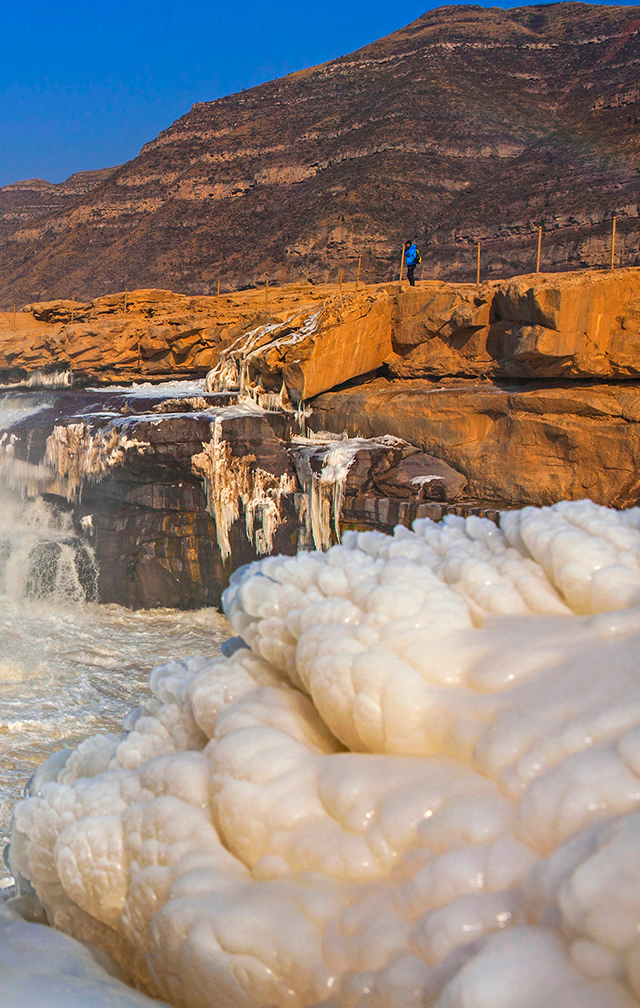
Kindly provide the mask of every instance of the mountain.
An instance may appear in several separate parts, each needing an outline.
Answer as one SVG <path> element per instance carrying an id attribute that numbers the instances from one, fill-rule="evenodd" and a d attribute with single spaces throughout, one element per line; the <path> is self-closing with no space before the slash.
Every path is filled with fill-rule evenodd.
<path id="1" fill-rule="evenodd" d="M 477 241 L 481 242 L 483 277 L 511 276 L 535 268 L 538 227 L 542 226 L 542 269 L 564 270 L 609 264 L 612 215 L 617 213 L 616 263 L 640 265 L 640 160 L 639 117 L 640 8 L 561 3 L 511 9 L 447 6 L 430 11 L 407 27 L 348 56 L 212 102 L 197 104 L 124 166 L 81 175 L 87 187 L 71 194 L 43 183 L 21 183 L 0 189 L 0 299 L 4 305 L 55 297 L 90 298 L 115 289 L 161 287 L 193 294 L 248 286 L 304 278 L 314 281 L 354 278 L 359 254 L 363 279 L 378 281 L 397 276 L 402 239 L 415 236 L 423 256 L 422 277 L 475 280 Z"/>
<path id="2" fill-rule="evenodd" d="M 10 184 L 0 189 L 0 238 L 5 238 L 33 220 L 37 220 L 65 207 L 73 201 L 91 191 L 101 182 L 107 179 L 118 167 L 75 173 L 63 183 L 54 184 L 42 179 L 30 179 Z"/>

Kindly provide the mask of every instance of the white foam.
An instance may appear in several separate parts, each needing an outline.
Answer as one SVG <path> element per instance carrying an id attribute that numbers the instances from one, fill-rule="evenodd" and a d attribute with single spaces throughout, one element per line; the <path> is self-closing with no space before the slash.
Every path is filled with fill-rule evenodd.
<path id="1" fill-rule="evenodd" d="M 128 385 L 109 385 L 108 388 L 102 387 L 89 387 L 86 391 L 104 394 L 125 393 L 132 397 L 152 398 L 180 398 L 201 395 L 205 389 L 205 379 L 191 380 L 190 381 L 174 380 L 159 383 L 141 382 Z"/>

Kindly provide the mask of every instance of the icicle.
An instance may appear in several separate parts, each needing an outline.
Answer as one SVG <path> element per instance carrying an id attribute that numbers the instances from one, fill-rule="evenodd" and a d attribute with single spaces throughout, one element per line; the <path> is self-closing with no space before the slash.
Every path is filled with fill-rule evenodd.
<path id="1" fill-rule="evenodd" d="M 116 425 L 92 433 L 83 422 L 55 427 L 46 442 L 45 463 L 57 476 L 64 489 L 63 493 L 69 501 L 79 500 L 82 486 L 85 481 L 97 482 L 113 467 L 122 463 L 128 450 L 136 449 L 140 454 L 150 447 L 148 442 L 143 442 L 128 437 L 124 426 Z"/>
<path id="2" fill-rule="evenodd" d="M 407 442 L 389 435 L 374 439 L 350 438 L 326 432 L 321 432 L 308 437 L 297 437 L 293 439 L 292 455 L 298 478 L 308 498 L 308 510 L 304 514 L 316 549 L 327 550 L 335 539 L 340 540 L 340 523 L 349 469 L 359 451 L 379 446 L 390 447 L 399 447 Z M 322 469 L 318 473 L 311 468 L 311 459 L 315 454 Z M 303 511 L 299 508 L 300 517 Z"/>
<path id="3" fill-rule="evenodd" d="M 317 329 L 324 307 L 305 316 L 295 313 L 283 322 L 269 323 L 252 330 L 237 339 L 231 345 L 221 352 L 218 364 L 207 376 L 205 388 L 209 392 L 238 391 L 240 400 L 250 398 L 268 409 L 290 409 L 288 393 L 283 382 L 280 394 L 265 391 L 252 377 L 256 362 L 268 351 L 277 350 L 302 342 Z"/>
<path id="4" fill-rule="evenodd" d="M 51 372 L 47 373 L 37 369 L 22 380 L 7 384 L 0 384 L 0 389 L 7 390 L 25 388 L 50 388 L 54 389 L 71 387 L 73 383 L 73 374 L 71 370 L 66 370 Z"/>
<path id="5" fill-rule="evenodd" d="M 295 420 L 301 436 L 306 438 L 307 434 L 307 428 L 306 424 L 307 418 L 311 416 L 312 411 L 311 407 L 305 407 L 304 400 L 300 400 L 297 404 L 295 414 Z"/>
<path id="6" fill-rule="evenodd" d="M 298 551 L 310 548 L 313 544 L 311 525 L 310 508 L 310 498 L 308 492 L 303 492 L 295 494 L 295 503 L 299 526 L 297 547 Z"/>
<path id="7" fill-rule="evenodd" d="M 233 458 L 231 445 L 221 438 L 222 426 L 221 418 L 216 418 L 213 425 L 211 442 L 203 445 L 203 452 L 192 457 L 192 470 L 203 479 L 207 503 L 207 509 L 215 520 L 217 541 L 224 561 L 231 554 L 230 533 L 233 524 L 239 519 L 241 504 L 244 511 L 247 538 L 261 555 L 268 554 L 271 550 L 276 529 L 281 519 L 281 499 L 283 495 L 293 493 L 296 488 L 295 478 L 287 472 L 278 477 L 255 465 L 256 459 L 253 454 Z"/>
<path id="8" fill-rule="evenodd" d="M 36 371 L 29 375 L 23 385 L 36 388 L 67 388 L 72 386 L 73 382 L 73 375 L 71 370 L 64 370 L 55 372 L 47 373 L 40 371 Z"/>

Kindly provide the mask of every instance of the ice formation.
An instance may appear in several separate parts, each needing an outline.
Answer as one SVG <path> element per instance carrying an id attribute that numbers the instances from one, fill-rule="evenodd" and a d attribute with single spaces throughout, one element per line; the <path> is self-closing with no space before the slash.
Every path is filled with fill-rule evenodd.
<path id="1" fill-rule="evenodd" d="M 340 521 L 349 471 L 358 453 L 374 453 L 382 449 L 396 449 L 399 458 L 419 450 L 401 439 L 390 435 L 367 439 L 342 437 L 328 432 L 322 432 L 310 436 L 293 438 L 291 452 L 299 481 L 306 497 L 300 498 L 302 508 L 299 514 L 300 520 L 305 522 L 307 531 L 307 541 L 312 542 L 316 549 L 327 550 L 331 545 L 335 534 L 335 539 L 340 539 Z M 321 464 L 317 471 L 312 466 L 313 462 Z"/>
<path id="2" fill-rule="evenodd" d="M 319 329 L 321 316 L 326 307 L 294 313 L 284 321 L 270 321 L 240 336 L 231 345 L 221 352 L 219 362 L 207 376 L 205 387 L 208 391 L 238 391 L 240 400 L 252 400 L 267 409 L 277 409 L 289 406 L 289 397 L 284 382 L 278 392 L 264 390 L 261 382 L 262 378 L 259 367 L 266 353 L 275 351 L 278 355 L 287 348 L 304 342 Z"/>
<path id="3" fill-rule="evenodd" d="M 249 454 L 234 458 L 231 445 L 222 437 L 222 418 L 262 409 L 252 403 L 223 409 L 212 423 L 212 436 L 210 441 L 203 444 L 203 451 L 192 457 L 192 470 L 203 479 L 208 510 L 215 522 L 217 540 L 223 561 L 231 555 L 230 530 L 240 515 L 240 505 L 244 512 L 247 539 L 253 544 L 258 554 L 267 554 L 272 550 L 275 531 L 282 520 L 281 503 L 283 495 L 292 494 L 296 487 L 295 478 L 286 471 L 278 476 L 256 465 L 256 456 Z"/>
<path id="4" fill-rule="evenodd" d="M 505 514 L 500 528 L 485 519 L 449 517 L 439 525 L 423 519 L 390 535 L 350 532 L 330 551 L 264 559 L 237 573 L 224 599 L 237 638 L 217 660 L 190 659 L 156 668 L 149 678 L 153 697 L 127 718 L 123 735 L 90 738 L 68 756 L 51 758 L 36 775 L 29 798 L 16 805 L 11 848 L 13 870 L 30 880 L 54 925 L 113 954 L 132 984 L 181 1008 L 411 1008 L 631 1008 L 640 1005 L 640 509 L 617 513 L 586 501 Z"/>
<path id="5" fill-rule="evenodd" d="M 133 449 L 142 454 L 150 447 L 148 443 L 128 436 L 127 429 L 131 420 L 119 417 L 111 420 L 106 428 L 93 431 L 83 422 L 55 426 L 46 443 L 45 465 L 49 467 L 56 473 L 60 490 L 69 501 L 79 499 L 83 483 L 88 480 L 99 481 L 109 470 L 122 463 L 127 452 Z"/>
<path id="6" fill-rule="evenodd" d="M 0 384 L 0 389 L 37 388 L 50 388 L 55 389 L 72 387 L 73 383 L 73 374 L 71 370 L 65 370 L 50 372 L 45 372 L 40 370 L 36 370 L 28 375 L 22 381 L 6 384 Z"/>
<path id="7" fill-rule="evenodd" d="M 163 1008 L 162 1004 L 126 986 L 101 965 L 86 947 L 57 931 L 39 924 L 26 922 L 0 905 L 0 1002 L 5 1008 L 14 1005 L 24 1008 Z"/>
<path id="8" fill-rule="evenodd" d="M 36 497 L 45 493 L 55 494 L 72 502 L 80 499 L 84 482 L 99 482 L 109 471 L 123 462 L 128 452 L 133 451 L 142 454 L 150 448 L 148 443 L 128 436 L 127 429 L 131 422 L 127 417 L 111 418 L 105 427 L 94 430 L 84 422 L 56 425 L 47 439 L 44 459 L 38 464 L 15 458 L 14 450 L 16 435 L 8 430 L 0 434 L 0 472 L 5 486 L 19 490 L 26 497 Z M 152 418 L 157 422 L 158 416 Z"/>

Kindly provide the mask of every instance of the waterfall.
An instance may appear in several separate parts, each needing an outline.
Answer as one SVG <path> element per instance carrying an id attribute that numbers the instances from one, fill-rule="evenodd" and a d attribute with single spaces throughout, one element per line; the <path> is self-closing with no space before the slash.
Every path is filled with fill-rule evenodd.
<path id="1" fill-rule="evenodd" d="M 26 599 L 37 600 L 48 598 L 71 602 L 92 601 L 97 598 L 97 566 L 91 547 L 76 535 L 70 514 L 41 498 L 26 502 L 3 487 L 0 491 L 0 594 L 18 602 Z"/>
<path id="2" fill-rule="evenodd" d="M 69 512 L 35 494 L 35 486 L 30 489 L 10 469 L 37 469 L 27 463 L 19 463 L 12 458 L 10 430 L 18 424 L 54 404 L 49 393 L 35 392 L 31 393 L 7 393 L 0 397 L 0 437 L 5 453 L 0 485 L 0 595 L 14 601 L 53 599 L 73 602 L 92 601 L 97 598 L 97 565 L 91 547 L 77 535 Z"/>
<path id="3" fill-rule="evenodd" d="M 6 392 L 0 395 L 0 431 L 5 431 L 17 423 L 37 413 L 41 410 L 52 406 L 54 401 L 50 394 L 39 392 L 28 393 L 12 392 Z"/>

